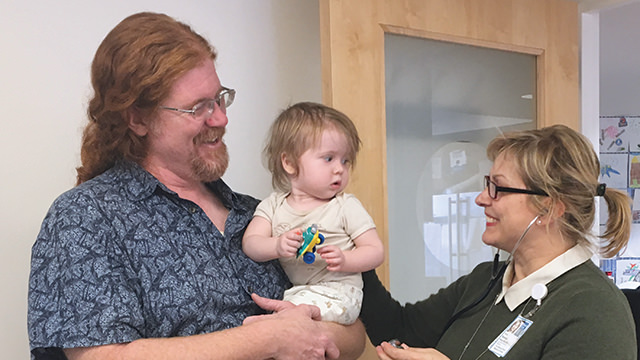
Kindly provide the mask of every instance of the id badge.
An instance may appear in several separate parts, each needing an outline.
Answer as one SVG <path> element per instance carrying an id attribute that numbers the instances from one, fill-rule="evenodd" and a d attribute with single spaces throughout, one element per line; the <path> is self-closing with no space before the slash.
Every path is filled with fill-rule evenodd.
<path id="1" fill-rule="evenodd" d="M 533 323 L 533 321 L 525 318 L 520 315 L 511 323 L 507 327 L 490 345 L 488 349 L 499 357 L 504 357 L 517 342 Z"/>

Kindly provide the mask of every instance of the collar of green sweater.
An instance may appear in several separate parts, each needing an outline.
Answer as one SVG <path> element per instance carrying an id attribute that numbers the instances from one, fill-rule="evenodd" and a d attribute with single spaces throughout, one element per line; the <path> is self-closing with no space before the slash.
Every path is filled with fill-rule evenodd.
<path id="1" fill-rule="evenodd" d="M 530 297 L 533 286 L 539 283 L 545 285 L 568 271 L 590 259 L 593 255 L 593 251 L 585 244 L 577 244 L 536 271 L 513 285 L 509 285 L 514 275 L 513 262 L 508 265 L 502 280 L 502 290 L 496 299 L 495 304 L 497 304 L 504 299 L 506 306 L 512 311 Z"/>

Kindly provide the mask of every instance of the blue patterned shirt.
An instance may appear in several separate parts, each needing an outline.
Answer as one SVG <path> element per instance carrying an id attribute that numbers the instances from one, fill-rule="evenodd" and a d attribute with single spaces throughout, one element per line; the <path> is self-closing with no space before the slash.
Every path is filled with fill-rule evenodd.
<path id="1" fill-rule="evenodd" d="M 241 248 L 241 239 L 258 201 L 250 196 L 235 193 L 221 180 L 207 184 L 229 210 L 224 234 L 220 233 L 201 208 L 192 202 L 181 198 L 137 164 L 123 161 L 101 175 L 62 194 L 53 204 L 45 218 L 40 232 L 32 250 L 31 271 L 29 285 L 28 327 L 31 349 L 53 347 L 68 348 L 127 342 L 142 338 L 171 337 L 207 333 L 240 325 L 245 317 L 261 312 L 248 295 L 252 292 L 278 299 L 289 283 L 277 262 L 257 263 L 246 257 Z"/>

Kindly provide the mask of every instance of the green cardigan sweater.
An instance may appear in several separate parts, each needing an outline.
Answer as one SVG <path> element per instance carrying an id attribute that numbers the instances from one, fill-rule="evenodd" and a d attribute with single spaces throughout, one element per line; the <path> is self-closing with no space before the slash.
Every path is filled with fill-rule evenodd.
<path id="1" fill-rule="evenodd" d="M 361 318 L 374 345 L 395 338 L 413 347 L 434 347 L 453 360 L 459 359 L 461 352 L 489 309 L 493 307 L 471 342 L 462 359 L 499 359 L 493 352 L 485 350 L 520 313 L 525 314 L 534 307 L 535 301 L 526 301 L 511 312 L 503 300 L 494 305 L 497 294 L 502 290 L 499 282 L 482 302 L 463 314 L 444 332 L 444 327 L 452 315 L 474 301 L 486 290 L 492 271 L 492 263 L 484 263 L 479 265 L 469 274 L 424 300 L 403 306 L 393 299 L 372 271 L 362 274 L 365 284 Z M 611 359 L 618 360 L 637 359 L 635 326 L 626 297 L 590 260 L 568 271 L 547 284 L 548 294 L 531 319 L 533 323 L 503 359 L 592 359 L 596 360 Z"/>

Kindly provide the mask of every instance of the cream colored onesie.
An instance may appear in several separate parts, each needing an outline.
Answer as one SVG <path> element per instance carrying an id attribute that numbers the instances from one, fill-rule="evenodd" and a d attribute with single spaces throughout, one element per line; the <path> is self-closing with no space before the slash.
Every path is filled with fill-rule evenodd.
<path id="1" fill-rule="evenodd" d="M 373 220 L 356 197 L 350 194 L 339 194 L 329 202 L 315 209 L 305 212 L 294 210 L 286 201 L 287 193 L 273 193 L 259 204 L 254 215 L 263 217 L 272 223 L 272 236 L 278 236 L 292 229 L 299 228 L 305 229 L 313 224 L 317 224 L 320 232 L 325 238 L 324 243 L 318 247 L 329 244 L 337 246 L 344 251 L 350 251 L 356 247 L 352 240 L 368 230 L 376 228 Z M 285 291 L 284 299 L 295 304 L 305 303 L 318 306 L 321 310 L 323 320 L 332 321 L 344 324 L 351 324 L 358 318 L 361 308 L 363 283 L 360 273 L 331 272 L 326 269 L 326 262 L 318 255 L 313 264 L 306 264 L 301 257 L 279 259 L 293 286 L 290 290 Z"/>

